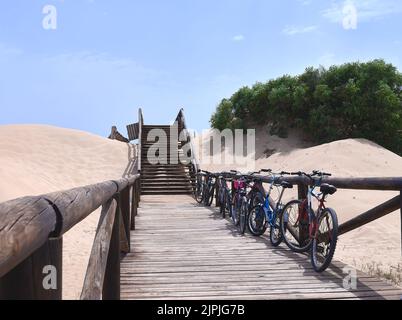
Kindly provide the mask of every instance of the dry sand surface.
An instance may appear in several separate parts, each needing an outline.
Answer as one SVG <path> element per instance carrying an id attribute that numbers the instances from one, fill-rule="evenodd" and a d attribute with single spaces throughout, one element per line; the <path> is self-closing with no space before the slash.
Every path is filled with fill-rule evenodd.
<path id="1" fill-rule="evenodd" d="M 329 172 L 338 177 L 402 177 L 402 157 L 397 155 L 370 141 L 362 139 L 349 139 L 307 148 L 299 148 L 309 146 L 297 132 L 292 132 L 286 140 L 266 134 L 266 128 L 259 128 L 256 134 L 257 141 L 256 148 L 257 161 L 256 162 L 255 169 L 270 168 L 276 171 L 304 171 L 308 172 L 316 169 Z M 335 258 L 370 273 L 401 280 L 402 276 L 401 241 L 401 219 L 399 211 L 380 219 L 340 237 L 336 251 Z M 398 194 L 397 192 L 371 191 L 339 190 L 336 194 L 328 199 L 328 205 L 337 211 L 340 224 L 390 199 Z M 242 170 L 242 167 L 235 164 L 216 165 L 202 164 L 203 168 L 213 171 L 232 169 Z M 267 149 L 275 150 L 275 154 L 267 158 L 264 153 Z M 286 200 L 296 196 L 295 191 L 288 193 Z M 207 136 L 199 137 L 204 145 L 208 140 Z"/>
<path id="2" fill-rule="evenodd" d="M 0 127 L 0 202 L 27 195 L 37 195 L 77 187 L 108 180 L 121 178 L 126 172 L 133 151 L 128 144 L 114 141 L 81 131 L 38 125 L 9 125 Z M 75 299 L 79 297 L 99 216 L 99 209 L 71 230 L 64 236 L 63 285 L 63 298 L 68 299 Z"/>

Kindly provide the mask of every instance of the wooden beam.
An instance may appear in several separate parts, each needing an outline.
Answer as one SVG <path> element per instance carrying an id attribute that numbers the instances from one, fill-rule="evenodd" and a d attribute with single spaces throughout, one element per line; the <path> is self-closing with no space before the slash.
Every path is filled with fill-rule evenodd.
<path id="1" fill-rule="evenodd" d="M 326 177 L 322 179 L 322 183 L 328 183 L 338 188 L 343 189 L 375 190 L 391 190 L 400 191 L 402 187 L 402 177 L 391 177 L 357 178 L 340 178 Z M 278 179 L 279 182 L 284 181 L 291 183 L 294 185 L 298 185 L 302 184 L 307 185 L 311 185 L 312 181 L 308 178 L 303 176 L 285 176 Z M 260 176 L 263 182 L 268 183 L 272 183 L 272 177 Z"/>
<path id="2" fill-rule="evenodd" d="M 117 191 L 117 185 L 112 181 L 105 182 L 93 185 L 74 189 L 62 192 L 58 192 L 46 195 L 45 197 L 50 200 L 56 205 L 62 216 L 63 223 L 61 231 L 62 235 L 85 218 L 99 207 L 107 202 Z"/>
<path id="3" fill-rule="evenodd" d="M 0 204 L 0 278 L 2 277 L 37 250 L 48 240 L 49 236 L 56 228 L 56 215 L 52 206 L 44 199 L 40 197 L 25 197 Z"/>
<path id="4" fill-rule="evenodd" d="M 87 269 L 83 287 L 81 294 L 81 300 L 101 300 L 102 296 L 104 280 L 107 265 L 114 222 L 117 204 L 115 199 L 110 200 L 103 206 L 98 225 Z"/>
<path id="5" fill-rule="evenodd" d="M 349 232 L 358 228 L 364 225 L 382 217 L 388 214 L 398 210 L 401 206 L 401 196 L 396 196 L 388 201 L 372 209 L 371 209 L 364 213 L 344 223 L 339 226 L 339 235 Z"/>
<path id="6" fill-rule="evenodd" d="M 308 225 L 305 225 L 300 223 L 299 232 L 299 237 L 298 237 L 293 234 L 292 235 L 297 239 L 300 244 L 305 243 L 305 242 L 309 237 L 309 229 Z M 306 199 L 308 195 L 308 188 L 307 186 L 303 184 L 299 184 L 298 187 L 298 199 L 302 201 Z"/>
<path id="7" fill-rule="evenodd" d="M 50 239 L 46 242 L 32 254 L 0 279 L 0 300 L 61 300 L 62 296 L 62 238 L 57 239 Z"/>
<path id="8" fill-rule="evenodd" d="M 115 217 L 113 225 L 112 234 L 107 258 L 107 262 L 104 279 L 102 297 L 103 300 L 120 300 L 120 239 L 120 211 L 117 204 L 115 212 Z"/>

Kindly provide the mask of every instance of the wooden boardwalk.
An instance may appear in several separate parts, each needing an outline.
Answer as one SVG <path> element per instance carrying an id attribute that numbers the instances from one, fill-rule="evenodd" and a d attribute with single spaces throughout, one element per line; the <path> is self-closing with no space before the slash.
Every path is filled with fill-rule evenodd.
<path id="1" fill-rule="evenodd" d="M 178 299 L 182 300 L 199 299 L 401 299 L 402 290 L 391 286 L 379 280 L 358 272 L 357 290 L 346 290 L 343 286 L 343 264 L 334 261 L 332 267 L 322 274 L 318 274 L 313 271 L 308 256 L 293 253 L 283 244 L 276 249 L 271 246 L 268 239 L 239 235 L 231 222 L 221 218 L 216 210 L 200 206 L 189 196 L 143 196 L 140 204 L 139 215 L 136 220 L 136 230 L 132 232 L 132 252 L 121 261 L 121 299 Z"/>

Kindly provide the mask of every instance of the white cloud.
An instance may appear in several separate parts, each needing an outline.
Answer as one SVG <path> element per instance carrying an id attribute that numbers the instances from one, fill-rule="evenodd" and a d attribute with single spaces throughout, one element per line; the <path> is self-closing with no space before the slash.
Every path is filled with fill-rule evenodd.
<path id="1" fill-rule="evenodd" d="M 298 0 L 299 3 L 304 6 L 308 6 L 308 5 L 312 4 L 312 0 Z"/>
<path id="2" fill-rule="evenodd" d="M 245 40 L 245 39 L 244 35 L 240 35 L 242 34 L 238 35 L 237 35 L 232 38 L 233 41 L 237 42 Z"/>
<path id="3" fill-rule="evenodd" d="M 299 34 L 309 33 L 314 31 L 317 30 L 317 26 L 313 25 L 311 26 L 287 26 L 283 31 L 284 34 L 291 36 Z"/>
<path id="4" fill-rule="evenodd" d="M 334 23 L 342 23 L 344 18 L 343 10 L 345 6 L 352 5 L 356 7 L 358 19 L 360 21 L 366 22 L 377 18 L 381 18 L 388 15 L 402 12 L 402 1 L 398 0 L 347 0 L 345 1 L 334 1 L 330 7 L 322 12 L 323 17 Z"/>
<path id="5" fill-rule="evenodd" d="M 0 56 L 18 56 L 22 54 L 23 54 L 23 51 L 21 49 L 8 45 L 4 43 L 0 43 Z"/>

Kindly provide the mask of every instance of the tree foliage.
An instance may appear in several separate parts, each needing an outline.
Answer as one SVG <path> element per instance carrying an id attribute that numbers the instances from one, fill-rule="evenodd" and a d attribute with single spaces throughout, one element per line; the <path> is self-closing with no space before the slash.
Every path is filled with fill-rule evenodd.
<path id="1" fill-rule="evenodd" d="M 211 118 L 212 127 L 222 130 L 226 128 L 234 129 L 239 128 L 244 128 L 258 124 L 271 124 L 275 132 L 284 134 L 287 128 L 294 127 L 303 129 L 314 141 L 321 143 L 348 138 L 365 138 L 376 142 L 402 155 L 402 75 L 393 64 L 388 64 L 383 60 L 375 60 L 365 63 L 358 62 L 345 64 L 338 66 L 332 66 L 328 69 L 320 68 L 307 68 L 304 73 L 298 76 L 291 76 L 287 75 L 269 81 L 265 83 L 257 83 L 251 87 L 243 87 L 233 94 L 231 98 L 222 100 Z"/>

